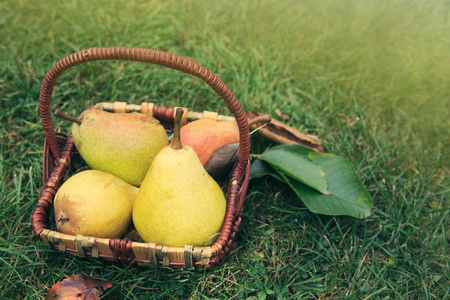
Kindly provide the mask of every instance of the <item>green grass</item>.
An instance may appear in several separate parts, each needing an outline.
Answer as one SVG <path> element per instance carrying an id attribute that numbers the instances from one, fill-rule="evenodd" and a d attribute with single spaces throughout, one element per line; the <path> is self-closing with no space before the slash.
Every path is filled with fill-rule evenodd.
<path id="1" fill-rule="evenodd" d="M 313 1 L 137 1 L 5 1 L 1 2 L 0 77 L 0 204 L 0 299 L 43 299 L 53 284 L 68 276 L 82 273 L 97 279 L 111 278 L 114 286 L 106 295 L 118 299 L 197 298 L 238 299 L 450 299 L 449 232 L 450 62 L 450 4 L 445 0 Z M 32 235 L 31 216 L 42 187 L 42 155 L 43 135 L 38 112 L 38 95 L 43 78 L 54 62 L 74 52 L 93 46 L 136 46 L 160 49 L 195 59 L 219 75 L 235 93 L 246 110 L 254 109 L 280 119 L 277 109 L 288 116 L 283 122 L 321 138 L 328 152 L 343 156 L 353 162 L 374 201 L 373 215 L 366 220 L 318 215 L 309 212 L 287 187 L 269 178 L 251 183 L 244 207 L 244 219 L 238 235 L 238 246 L 217 269 L 200 271 L 128 266 L 87 258 L 80 259 L 47 248 Z M 124 62 L 98 62 L 77 67 L 61 76 L 55 89 L 52 107 L 77 115 L 89 105 L 102 101 L 153 102 L 169 106 L 184 105 L 193 110 L 215 110 L 226 114 L 226 108 L 207 86 L 187 75 L 153 66 Z M 259 153 L 273 144 L 255 134 L 252 138 L 252 153 Z M 55 119 L 56 130 L 68 132 L 68 124 Z"/>

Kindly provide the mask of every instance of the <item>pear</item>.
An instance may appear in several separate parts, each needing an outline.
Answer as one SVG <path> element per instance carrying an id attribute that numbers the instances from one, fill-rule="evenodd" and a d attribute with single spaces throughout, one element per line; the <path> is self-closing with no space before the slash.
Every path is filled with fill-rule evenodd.
<path id="1" fill-rule="evenodd" d="M 191 122 L 181 128 L 180 133 L 181 144 L 191 146 L 197 154 L 201 162 L 207 171 L 214 179 L 227 174 L 238 158 L 238 149 L 240 145 L 240 136 L 238 127 L 236 121 L 218 121 L 211 119 L 199 119 Z M 262 124 L 263 127 L 271 121 L 271 116 L 266 114 L 255 117 L 247 122 L 250 129 L 252 125 Z"/>
<path id="2" fill-rule="evenodd" d="M 180 140 L 183 145 L 187 145 L 193 148 L 206 170 L 213 178 L 217 178 L 229 171 L 235 162 L 237 158 L 239 143 L 239 131 L 236 122 L 232 121 L 223 121 L 219 122 L 211 119 L 200 119 L 189 123 L 181 128 L 180 133 Z"/>
<path id="3" fill-rule="evenodd" d="M 91 168 L 107 172 L 120 178 L 128 183 L 136 186 L 140 185 L 146 174 L 150 166 L 153 159 L 162 148 L 168 144 L 168 137 L 164 128 L 157 119 L 145 114 L 137 113 L 112 113 L 101 110 L 91 108 L 83 112 L 78 121 L 76 119 L 72 127 L 72 134 L 75 146 L 82 157 Z M 55 116 L 65 117 L 58 109 Z"/>
<path id="4" fill-rule="evenodd" d="M 199 157 L 201 163 L 205 166 L 213 154 L 220 148 L 226 145 L 239 143 L 239 130 L 235 121 L 223 121 L 219 122 L 211 119 L 198 119 L 182 127 L 180 131 L 180 137 L 182 145 L 188 145 L 193 148 Z"/>
<path id="5" fill-rule="evenodd" d="M 180 141 L 180 121 L 183 113 L 183 109 L 177 109 L 174 130 L 173 143 L 162 149 L 155 158 L 138 192 L 133 209 L 133 222 L 142 239 L 147 242 L 176 247 L 182 247 L 186 245 L 199 246 L 209 246 L 217 239 L 220 233 L 226 210 L 226 200 L 221 189 L 215 180 L 207 173 L 194 150 L 189 146 L 183 146 Z"/>
<path id="6" fill-rule="evenodd" d="M 74 235 L 83 235 L 104 238 L 118 238 L 124 235 L 130 224 L 132 219 L 132 208 L 138 192 L 138 188 L 128 184 L 117 177 L 108 173 L 96 170 L 87 170 L 75 174 L 62 184 L 55 195 L 54 204 L 54 209 L 56 225 L 59 232 Z"/>

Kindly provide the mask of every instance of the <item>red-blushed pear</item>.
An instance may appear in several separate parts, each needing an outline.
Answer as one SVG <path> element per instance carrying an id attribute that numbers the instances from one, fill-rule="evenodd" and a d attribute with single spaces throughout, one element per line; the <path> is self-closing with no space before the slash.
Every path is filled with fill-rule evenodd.
<path id="1" fill-rule="evenodd" d="M 223 121 L 219 122 L 211 119 L 200 119 L 191 122 L 182 127 L 180 133 L 181 144 L 191 146 L 197 154 L 202 164 L 205 165 L 212 155 L 220 148 L 224 145 L 238 143 L 239 141 L 239 131 L 235 121 Z"/>
<path id="2" fill-rule="evenodd" d="M 182 247 L 186 245 L 197 246 L 209 246 L 219 237 L 226 211 L 226 199 L 221 189 L 214 179 L 206 172 L 194 150 L 189 146 L 180 144 L 180 125 L 183 109 L 176 110 L 173 143 L 160 151 L 156 156 L 139 190 L 133 209 L 133 220 L 136 230 L 145 242 L 176 247 Z"/>
<path id="3" fill-rule="evenodd" d="M 229 171 L 235 162 L 238 156 L 238 150 L 240 138 L 239 130 L 235 121 L 218 121 L 210 119 L 198 119 L 187 124 L 181 128 L 180 137 L 182 144 L 191 146 L 197 154 L 201 162 L 209 174 L 214 177 L 218 177 Z M 267 123 L 271 120 L 270 115 L 262 115 L 249 122 L 249 126 L 260 122 Z"/>
<path id="4" fill-rule="evenodd" d="M 211 119 L 200 119 L 189 123 L 182 127 L 180 133 L 181 143 L 192 147 L 197 154 L 200 161 L 210 175 L 217 178 L 231 168 L 237 158 L 237 150 L 239 146 L 239 131 L 235 121 L 224 121 L 218 122 Z"/>

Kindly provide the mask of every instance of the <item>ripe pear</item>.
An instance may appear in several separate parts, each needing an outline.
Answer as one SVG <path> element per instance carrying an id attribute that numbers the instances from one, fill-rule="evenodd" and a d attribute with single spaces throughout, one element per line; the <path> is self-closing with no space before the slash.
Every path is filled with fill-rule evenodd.
<path id="1" fill-rule="evenodd" d="M 207 171 L 212 177 L 216 178 L 228 173 L 238 158 L 238 149 L 240 145 L 240 136 L 238 127 L 236 121 L 218 121 L 211 119 L 198 119 L 187 124 L 181 128 L 180 135 L 181 143 L 192 147 L 199 157 L 200 160 Z M 271 120 L 270 115 L 262 115 L 256 117 L 248 123 L 249 127 L 258 124 L 268 124 Z"/>
<path id="2" fill-rule="evenodd" d="M 56 193 L 54 201 L 54 210 L 57 229 L 59 232 L 74 235 L 83 235 L 104 238 L 118 238 L 124 235 L 131 222 L 132 208 L 139 189 L 133 186 L 115 176 L 108 173 L 96 170 L 87 170 L 76 174 L 63 183 Z"/>
<path id="3" fill-rule="evenodd" d="M 168 144 L 168 137 L 164 128 L 157 119 L 145 114 L 137 113 L 112 113 L 92 108 L 83 112 L 80 117 L 79 123 L 74 123 L 72 127 L 72 134 L 75 146 L 78 151 L 87 164 L 93 169 L 104 171 L 114 175 L 120 178 L 128 183 L 136 186 L 140 185 L 146 174 L 155 156 L 162 148 Z"/>
<path id="4" fill-rule="evenodd" d="M 220 148 L 225 145 L 237 143 L 239 142 L 239 131 L 236 122 L 232 121 L 223 121 L 219 122 L 211 119 L 200 119 L 191 122 L 182 127 L 180 131 L 180 137 L 182 145 L 188 145 L 195 150 L 202 164 L 205 165 L 213 154 Z"/>
<path id="5" fill-rule="evenodd" d="M 232 121 L 223 121 L 219 122 L 211 119 L 200 119 L 191 122 L 182 127 L 180 133 L 181 144 L 191 146 L 199 157 L 200 161 L 207 171 L 212 177 L 216 178 L 225 173 L 232 167 L 237 158 L 237 152 L 239 145 L 239 131 L 236 122 Z"/>
<path id="6" fill-rule="evenodd" d="M 222 191 L 216 181 L 206 172 L 197 155 L 191 147 L 182 145 L 179 138 L 180 122 L 183 110 L 178 108 L 176 115 L 173 143 L 160 151 L 155 158 L 139 190 L 133 209 L 133 222 L 142 239 L 147 242 L 176 247 L 182 247 L 186 245 L 199 246 L 209 246 L 217 239 L 220 233 L 226 210 L 226 200 Z"/>

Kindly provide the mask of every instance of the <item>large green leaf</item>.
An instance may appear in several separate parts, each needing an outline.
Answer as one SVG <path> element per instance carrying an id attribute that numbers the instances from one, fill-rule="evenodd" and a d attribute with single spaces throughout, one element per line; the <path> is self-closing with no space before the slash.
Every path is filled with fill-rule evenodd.
<path id="1" fill-rule="evenodd" d="M 263 152 L 260 157 L 264 161 L 268 163 L 277 170 L 319 191 L 324 194 L 328 194 L 328 181 L 325 173 L 319 165 L 308 157 L 309 154 L 316 153 L 311 151 L 305 151 L 305 147 L 298 145 L 281 145 L 269 149 Z"/>
<path id="2" fill-rule="evenodd" d="M 309 210 L 315 213 L 330 215 L 346 215 L 358 218 L 364 218 L 369 216 L 372 206 L 372 199 L 361 181 L 353 165 L 347 159 L 331 154 L 327 154 L 310 151 L 305 151 L 301 148 L 288 145 L 282 145 L 266 150 L 260 157 L 273 168 L 266 166 L 260 161 L 251 173 L 253 177 L 258 177 L 266 175 L 270 175 L 288 184 L 304 203 Z M 323 173 L 327 184 L 327 189 L 325 194 L 323 190 L 316 188 L 322 184 L 317 185 L 313 182 L 317 177 L 318 170 Z M 296 170 L 295 167 L 304 163 L 308 166 L 303 166 Z M 309 172 L 314 172 L 312 177 Z"/>

